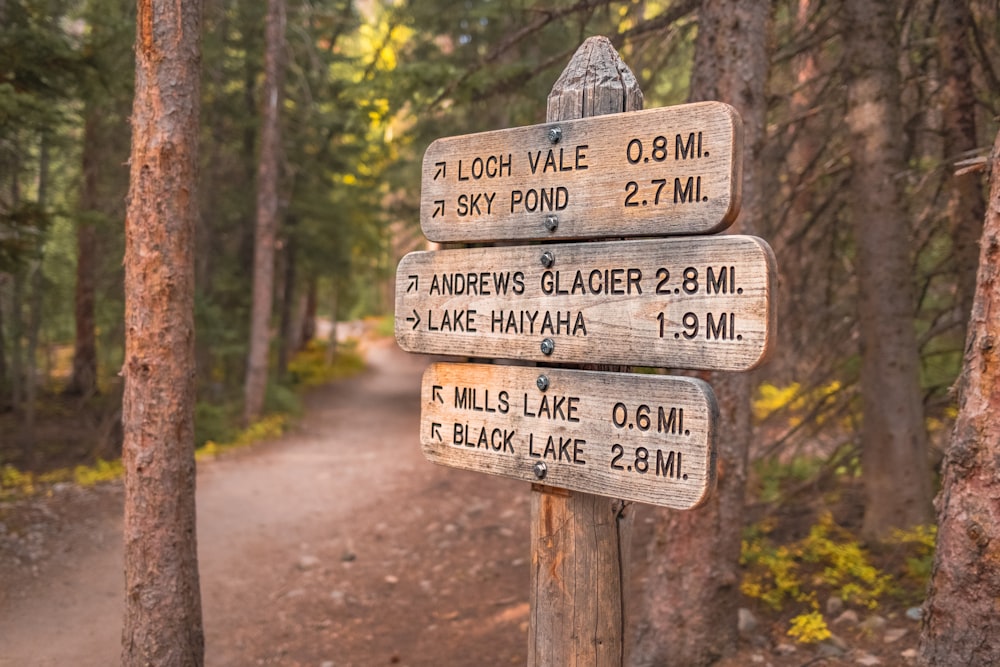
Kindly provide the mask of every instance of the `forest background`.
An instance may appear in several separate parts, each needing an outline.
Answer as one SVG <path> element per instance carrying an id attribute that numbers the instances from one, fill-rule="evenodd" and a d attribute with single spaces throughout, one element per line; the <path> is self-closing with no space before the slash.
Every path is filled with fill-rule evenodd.
<path id="1" fill-rule="evenodd" d="M 774 247 L 780 269 L 778 341 L 772 361 L 752 376 L 753 437 L 749 437 L 749 514 L 740 520 L 766 536 L 769 516 L 800 502 L 832 510 L 829 521 L 874 541 L 891 540 L 900 528 L 923 545 L 933 530 L 930 504 L 958 409 L 955 391 L 973 299 L 986 197 L 985 166 L 1000 112 L 1000 5 L 987 1 L 900 0 L 870 21 L 848 0 L 780 0 L 767 4 L 766 58 L 751 111 L 763 119 L 748 148 L 757 177 L 748 227 Z M 638 79 L 648 109 L 689 100 L 699 31 L 704 32 L 713 1 L 417 2 L 288 1 L 280 48 L 276 152 L 266 156 L 266 4 L 205 0 L 203 26 L 195 297 L 197 377 L 196 445 L 218 446 L 278 425 L 296 408 L 295 388 L 333 374 L 335 351 L 314 340 L 317 316 L 338 321 L 391 314 L 393 273 L 399 257 L 423 244 L 418 223 L 420 160 L 426 144 L 438 137 L 542 122 L 550 86 L 584 37 L 607 34 Z M 5 493 L 25 490 L 79 464 L 94 475 L 120 470 L 124 309 L 123 266 L 133 76 L 134 4 L 117 0 L 0 2 L 0 457 Z M 259 164 L 276 159 L 273 256 L 254 254 L 260 218 Z M 744 566 L 763 565 L 762 581 L 748 580 L 743 592 L 784 596 L 765 539 L 744 547 Z M 273 269 L 272 317 L 253 318 L 255 277 Z M 259 408 L 252 408 L 253 340 L 265 340 L 265 378 Z M 883 122 L 866 124 L 861 109 L 884 110 Z"/>

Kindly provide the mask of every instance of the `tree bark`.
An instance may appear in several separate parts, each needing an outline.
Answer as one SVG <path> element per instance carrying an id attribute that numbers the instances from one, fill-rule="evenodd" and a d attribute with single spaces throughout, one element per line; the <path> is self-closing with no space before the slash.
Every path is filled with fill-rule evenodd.
<path id="1" fill-rule="evenodd" d="M 707 378 L 714 389 L 720 410 L 717 491 L 703 508 L 682 512 L 657 508 L 654 539 L 649 549 L 647 574 L 635 652 L 631 665 L 708 665 L 736 648 L 738 637 L 736 610 L 739 606 L 739 564 L 750 436 L 750 377 L 745 374 L 712 373 Z M 733 0 L 708 0 L 701 5 L 690 96 L 691 101 L 717 100 L 733 104 L 743 119 L 745 141 L 741 213 L 730 231 L 751 234 L 762 211 L 759 158 L 765 137 L 766 89 L 769 67 L 767 44 L 771 21 L 770 3 Z"/>
<path id="2" fill-rule="evenodd" d="M 1000 327 L 1000 137 L 998 133 L 991 158 L 992 172 L 989 203 L 982 235 L 976 291 L 968 331 L 963 369 L 959 385 L 959 413 L 943 467 L 943 487 L 937 499 L 938 539 L 928 598 L 926 604 L 919 652 L 923 664 L 936 667 L 1000 664 L 1000 505 L 1000 424 L 995 417 L 1000 409 L 1000 347 L 996 344 Z"/>
<path id="3" fill-rule="evenodd" d="M 894 5 L 863 0 L 846 0 L 847 18 L 845 38 L 849 71 L 847 120 L 851 161 L 852 220 L 856 244 L 859 291 L 858 312 L 862 351 L 861 383 L 863 414 L 862 439 L 862 467 L 866 502 L 861 534 L 870 539 L 886 538 L 893 528 L 907 528 L 931 520 L 930 470 L 919 382 L 919 358 L 914 326 L 915 300 L 908 226 L 899 177 L 905 170 L 903 128 L 899 103 L 900 85 L 897 57 Z"/>
<path id="4" fill-rule="evenodd" d="M 91 98 L 86 104 L 82 156 L 82 172 L 83 180 L 80 201 L 80 215 L 77 222 L 77 261 L 74 303 L 75 333 L 72 371 L 65 393 L 78 396 L 90 396 L 97 391 L 97 368 L 95 312 L 95 282 L 97 255 L 97 234 L 92 216 L 101 210 L 102 203 L 98 184 L 104 138 L 100 130 L 105 109 Z"/>
<path id="5" fill-rule="evenodd" d="M 122 640 L 122 665 L 200 666 L 205 662 L 196 542 L 194 434 L 195 369 L 194 352 L 194 231 L 197 214 L 197 193 L 201 3 L 139 0 L 137 19 L 135 97 L 132 114 L 131 176 L 126 219 L 126 289 L 123 417 L 125 484 L 124 554 L 125 564 L 125 619 Z"/>
<path id="6" fill-rule="evenodd" d="M 270 323 L 273 305 L 275 244 L 278 222 L 278 189 L 280 146 L 280 112 L 283 84 L 282 51 L 284 47 L 285 13 L 284 0 L 268 0 L 266 36 L 264 99 L 261 128 L 257 181 L 257 214 L 254 253 L 252 306 L 249 347 L 245 389 L 244 425 L 249 425 L 262 414 L 267 382 L 270 339 Z"/>
<path id="7" fill-rule="evenodd" d="M 297 341 L 296 312 L 297 308 L 296 299 L 298 263 L 297 241 L 294 230 L 295 221 L 290 219 L 288 223 L 290 233 L 286 235 L 283 250 L 283 275 L 280 306 L 280 334 L 278 354 L 278 376 L 282 381 L 286 379 L 289 361 L 297 350 Z"/>
<path id="8" fill-rule="evenodd" d="M 625 588 L 633 514 L 623 501 L 549 487 L 533 486 L 531 504 L 531 537 L 532 559 L 530 580 L 529 667 L 557 665 L 622 667 L 625 660 Z M 550 122 L 642 109 L 642 97 L 636 79 L 606 37 L 592 37 L 581 45 L 550 92 L 546 120 Z"/>

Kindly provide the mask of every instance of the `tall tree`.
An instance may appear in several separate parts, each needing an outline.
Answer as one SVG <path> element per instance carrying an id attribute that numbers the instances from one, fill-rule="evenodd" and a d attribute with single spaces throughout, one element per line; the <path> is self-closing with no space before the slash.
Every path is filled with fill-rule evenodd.
<path id="1" fill-rule="evenodd" d="M 264 98 L 261 125 L 257 180 L 257 212 L 253 272 L 253 297 L 245 392 L 244 422 L 248 425 L 262 413 L 267 382 L 270 339 L 270 323 L 273 303 L 275 246 L 278 224 L 278 190 L 281 149 L 280 112 L 283 101 L 283 54 L 286 16 L 284 0 L 268 0 L 266 35 Z"/>
<path id="2" fill-rule="evenodd" d="M 845 42 L 848 62 L 847 103 L 848 146 L 851 160 L 852 221 L 856 247 L 859 288 L 858 313 L 862 349 L 861 382 L 863 417 L 861 454 L 866 505 L 861 533 L 870 538 L 886 538 L 893 528 L 904 528 L 927 522 L 931 517 L 930 471 L 919 381 L 919 359 L 914 323 L 915 301 L 909 229 L 899 175 L 905 170 L 903 126 L 899 103 L 898 41 L 895 29 L 895 7 L 890 3 L 873 3 L 866 0 L 846 0 Z"/>
<path id="3" fill-rule="evenodd" d="M 941 20 L 941 33 L 938 41 L 943 81 L 942 120 L 946 158 L 949 163 L 962 159 L 978 146 L 976 122 L 977 102 L 972 73 L 973 60 L 969 42 L 973 20 L 969 5 L 965 2 L 945 2 L 940 4 Z M 978 257 L 978 242 L 985 212 L 982 190 L 976 173 L 966 173 L 952 177 L 947 210 L 952 232 L 954 261 L 957 275 L 957 319 L 963 323 L 971 311 L 976 279 L 974 268 Z"/>
<path id="4" fill-rule="evenodd" d="M 135 99 L 132 114 L 131 172 L 126 221 L 126 332 L 123 411 L 125 486 L 125 617 L 122 641 L 122 665 L 200 666 L 205 661 L 196 545 L 194 434 L 195 366 L 194 351 L 194 231 L 197 212 L 197 182 L 200 82 L 201 2 L 139 0 L 137 7 Z"/>
<path id="5" fill-rule="evenodd" d="M 102 105 L 94 99 L 86 102 L 83 141 L 82 190 L 80 200 L 80 218 L 77 225 L 77 261 L 74 305 L 75 327 L 74 351 L 71 375 L 66 389 L 68 393 L 87 397 L 97 391 L 97 364 L 95 306 L 95 279 L 97 256 L 97 234 L 95 226 L 94 213 L 100 210 L 102 203 L 97 183 L 100 173 L 104 166 L 98 160 L 105 144 L 99 128 L 106 122 Z"/>
<path id="6" fill-rule="evenodd" d="M 715 374 L 709 378 L 717 397 L 721 416 L 718 438 L 718 490 L 704 507 L 684 512 L 657 509 L 656 532 L 648 554 L 649 562 L 639 633 L 632 665 L 708 665 L 735 648 L 738 637 L 736 610 L 739 605 L 739 564 L 750 436 L 750 378 L 745 374 Z M 766 90 L 769 68 L 768 42 L 771 19 L 771 3 L 734 0 L 704 0 L 698 14 L 699 25 L 690 92 L 691 101 L 718 100 L 735 106 L 744 123 L 744 158 L 741 212 L 731 231 L 752 233 L 762 213 L 760 154 L 765 138 Z"/>
<path id="7" fill-rule="evenodd" d="M 1000 496 L 1000 424 L 995 417 L 1000 409 L 1000 348 L 995 340 L 1000 327 L 1000 137 L 998 133 L 991 157 L 992 171 L 989 205 L 982 234 L 976 290 L 968 330 L 963 370 L 959 385 L 959 413 L 943 467 L 943 486 L 937 500 L 939 531 L 929 594 L 926 604 L 919 653 L 924 664 L 939 667 L 1000 664 L 1000 616 L 996 607 L 1000 596 L 1000 509 L 996 499 Z"/>

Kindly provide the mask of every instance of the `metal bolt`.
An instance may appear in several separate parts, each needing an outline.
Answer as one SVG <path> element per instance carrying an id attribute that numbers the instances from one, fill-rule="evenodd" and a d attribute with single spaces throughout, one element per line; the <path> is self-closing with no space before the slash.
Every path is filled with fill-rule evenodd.
<path id="1" fill-rule="evenodd" d="M 551 355 L 554 350 L 554 341 L 550 338 L 545 338 L 541 343 L 541 350 L 543 354 L 547 355 Z"/>
<path id="2" fill-rule="evenodd" d="M 549 128 L 547 136 L 551 143 L 558 143 L 562 136 L 562 131 L 560 127 L 553 127 Z"/>
<path id="3" fill-rule="evenodd" d="M 544 479 L 546 475 L 547 471 L 547 465 L 543 462 L 536 462 L 533 467 L 533 471 L 537 479 Z"/>
<path id="4" fill-rule="evenodd" d="M 551 232 L 555 230 L 558 226 L 558 216 L 551 214 L 546 216 L 544 221 L 544 225 L 547 230 Z"/>
<path id="5" fill-rule="evenodd" d="M 548 377 L 545 375 L 540 375 L 535 382 L 537 386 L 540 391 L 545 392 L 548 388 L 550 383 Z"/>
<path id="6" fill-rule="evenodd" d="M 542 265 L 547 268 L 551 267 L 554 263 L 554 254 L 550 251 L 545 251 L 541 256 L 540 260 Z"/>

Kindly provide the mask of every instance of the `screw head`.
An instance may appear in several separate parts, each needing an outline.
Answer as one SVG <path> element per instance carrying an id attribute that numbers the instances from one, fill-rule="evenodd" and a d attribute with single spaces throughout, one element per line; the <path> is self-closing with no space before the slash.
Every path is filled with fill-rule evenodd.
<path id="1" fill-rule="evenodd" d="M 536 462 L 533 467 L 533 471 L 537 479 L 544 479 L 546 475 L 547 471 L 547 465 L 543 462 Z"/>
<path id="2" fill-rule="evenodd" d="M 548 140 L 552 143 L 558 143 L 560 140 L 562 135 L 562 131 L 560 127 L 553 127 L 549 129 L 547 134 Z"/>
<path id="3" fill-rule="evenodd" d="M 558 218 L 555 214 L 550 214 L 545 217 L 544 221 L 544 225 L 547 230 L 551 232 L 555 230 L 558 226 Z"/>
<path id="4" fill-rule="evenodd" d="M 545 392 L 548 388 L 550 383 L 548 377 L 545 375 L 540 375 L 535 382 L 537 386 L 540 391 Z"/>
<path id="5" fill-rule="evenodd" d="M 551 355 L 554 350 L 554 341 L 550 338 L 545 338 L 541 343 L 541 350 L 543 354 L 547 355 Z"/>
<path id="6" fill-rule="evenodd" d="M 542 265 L 547 268 L 551 267 L 554 263 L 554 254 L 550 251 L 546 251 L 542 253 L 540 260 Z"/>

